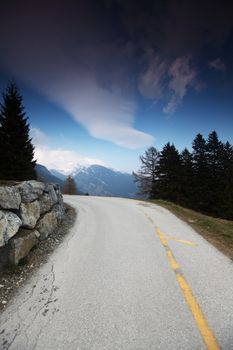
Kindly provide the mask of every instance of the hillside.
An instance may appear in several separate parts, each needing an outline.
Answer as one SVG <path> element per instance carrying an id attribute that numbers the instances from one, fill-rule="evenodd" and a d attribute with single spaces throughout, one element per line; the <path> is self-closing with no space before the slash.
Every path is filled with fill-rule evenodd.
<path id="1" fill-rule="evenodd" d="M 62 179 L 54 175 L 44 166 L 40 164 L 36 164 L 36 167 L 35 167 L 37 175 L 41 181 L 51 183 L 56 183 L 60 185 L 62 188 L 64 181 Z"/>

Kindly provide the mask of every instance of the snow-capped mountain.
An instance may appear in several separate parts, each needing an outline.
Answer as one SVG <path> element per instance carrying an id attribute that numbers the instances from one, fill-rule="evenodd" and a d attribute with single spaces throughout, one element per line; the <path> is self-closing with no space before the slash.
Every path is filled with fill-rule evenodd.
<path id="1" fill-rule="evenodd" d="M 136 197 L 137 187 L 134 182 L 131 174 L 125 173 L 120 172 L 100 165 L 92 165 L 88 167 L 81 166 L 77 167 L 71 174 L 74 178 L 76 182 L 79 191 L 91 195 L 116 196 L 134 198 Z M 59 172 L 55 170 L 49 170 L 53 175 L 59 178 L 64 181 L 64 175 Z"/>

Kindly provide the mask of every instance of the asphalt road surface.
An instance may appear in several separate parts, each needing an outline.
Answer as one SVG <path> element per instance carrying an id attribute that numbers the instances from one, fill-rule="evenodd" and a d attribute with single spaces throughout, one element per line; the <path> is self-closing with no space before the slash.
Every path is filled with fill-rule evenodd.
<path id="1" fill-rule="evenodd" d="M 77 208 L 78 216 L 74 227 L 47 263 L 38 270 L 25 286 L 21 289 L 1 316 L 0 329 L 0 348 L 13 350 L 42 349 L 102 350 L 121 349 L 130 350 L 153 349 L 175 350 L 188 349 L 194 350 L 209 349 L 233 349 L 233 263 L 204 240 L 188 226 L 166 210 L 158 206 L 139 201 L 116 198 L 65 196 L 66 202 Z"/>

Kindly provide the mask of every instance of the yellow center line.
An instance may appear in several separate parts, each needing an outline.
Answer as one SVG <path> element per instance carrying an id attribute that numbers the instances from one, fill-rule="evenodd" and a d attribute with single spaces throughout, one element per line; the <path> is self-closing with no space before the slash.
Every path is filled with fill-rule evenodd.
<path id="1" fill-rule="evenodd" d="M 159 228 L 157 229 L 157 233 L 163 246 L 166 247 L 167 247 L 167 240 L 166 236 L 162 234 Z"/>
<path id="2" fill-rule="evenodd" d="M 167 256 L 170 264 L 173 270 L 175 271 L 180 268 L 179 264 L 177 263 L 170 249 L 168 249 L 167 252 Z"/>
<path id="3" fill-rule="evenodd" d="M 191 289 L 188 283 L 185 278 L 180 271 L 180 267 L 167 244 L 167 237 L 161 232 L 159 228 L 157 228 L 157 233 L 163 246 L 165 247 L 167 255 L 168 260 L 171 267 L 175 273 L 177 281 L 180 287 L 189 308 L 193 316 L 198 329 L 208 350 L 221 350 L 215 337 L 208 324 L 207 320 L 204 315 L 196 299 L 193 294 Z"/>
<path id="4" fill-rule="evenodd" d="M 205 343 L 208 350 L 220 350 L 220 346 L 219 346 L 215 337 L 208 324 L 207 320 L 204 315 L 196 299 L 193 294 L 191 289 L 189 285 L 182 274 L 178 273 L 176 273 L 176 278 L 179 284 L 184 296 L 187 303 L 192 313 L 197 326 L 202 337 Z"/>

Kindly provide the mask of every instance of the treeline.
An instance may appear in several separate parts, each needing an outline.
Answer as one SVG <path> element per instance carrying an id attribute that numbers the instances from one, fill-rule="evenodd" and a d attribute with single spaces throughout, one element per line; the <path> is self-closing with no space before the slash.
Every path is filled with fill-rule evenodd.
<path id="1" fill-rule="evenodd" d="M 233 219 L 233 146 L 228 142 L 224 143 L 219 140 L 217 133 L 214 131 L 209 134 L 207 141 L 200 133 L 195 138 L 192 145 L 192 152 L 185 148 L 180 154 L 173 144 L 167 143 L 160 153 L 154 146 L 145 151 L 145 155 L 140 157 L 141 163 L 141 168 L 137 173 L 133 173 L 135 180 L 138 184 L 140 194 L 153 199 L 161 199 L 171 201 L 186 207 L 211 215 L 227 219 Z"/>

